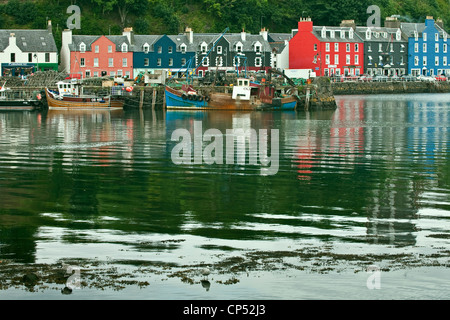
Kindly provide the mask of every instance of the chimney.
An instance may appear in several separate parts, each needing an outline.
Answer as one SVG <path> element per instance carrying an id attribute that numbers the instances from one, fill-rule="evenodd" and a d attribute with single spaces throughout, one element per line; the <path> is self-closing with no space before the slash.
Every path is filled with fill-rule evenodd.
<path id="1" fill-rule="evenodd" d="M 246 33 L 244 29 L 243 29 L 241 33 L 241 39 L 242 41 L 246 41 Z"/>
<path id="2" fill-rule="evenodd" d="M 52 33 L 52 24 L 51 20 L 48 20 L 47 29 L 49 33 Z"/>
<path id="3" fill-rule="evenodd" d="M 130 44 L 130 45 L 134 45 L 134 35 L 133 28 L 131 27 L 126 27 L 128 28 L 124 28 L 123 35 L 127 37 Z"/>
<path id="4" fill-rule="evenodd" d="M 428 27 L 429 26 L 433 26 L 435 22 L 433 16 L 427 16 L 425 21 L 425 25 Z"/>
<path id="5" fill-rule="evenodd" d="M 386 17 L 384 24 L 384 27 L 389 28 L 400 28 L 401 24 L 397 17 Z"/>
<path id="6" fill-rule="evenodd" d="M 15 33 L 10 33 L 9 42 L 9 46 L 16 46 L 16 40 Z"/>
<path id="7" fill-rule="evenodd" d="M 356 29 L 356 25 L 354 20 L 342 20 L 342 23 L 341 21 L 340 27 L 349 27 L 355 29 Z"/>
<path id="8" fill-rule="evenodd" d="M 266 28 L 262 28 L 260 32 L 260 35 L 262 35 L 264 40 L 267 41 L 268 41 L 268 30 L 267 32 Z"/>
<path id="9" fill-rule="evenodd" d="M 442 19 L 440 18 L 439 17 L 436 21 L 436 24 L 442 28 L 443 30 L 444 28 L 444 24 Z"/>
<path id="10" fill-rule="evenodd" d="M 189 42 L 189 44 L 192 44 L 193 42 L 193 30 L 191 28 L 187 27 L 185 30 L 185 34 L 188 38 Z"/>
<path id="11" fill-rule="evenodd" d="M 306 18 L 301 18 L 299 22 L 298 23 L 298 32 L 312 32 L 313 30 L 313 23 L 310 17 Z"/>

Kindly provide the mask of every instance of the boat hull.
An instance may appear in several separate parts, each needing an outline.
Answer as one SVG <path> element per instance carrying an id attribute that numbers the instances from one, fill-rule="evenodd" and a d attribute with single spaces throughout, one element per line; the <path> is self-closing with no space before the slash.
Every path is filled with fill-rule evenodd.
<path id="1" fill-rule="evenodd" d="M 209 96 L 198 99 L 194 99 L 193 97 L 182 92 L 166 86 L 165 94 L 166 94 L 166 109 L 193 110 L 238 110 L 245 111 L 268 110 L 292 110 L 296 109 L 297 101 L 295 97 L 280 98 L 274 99 L 267 98 L 262 100 L 255 96 L 248 100 L 232 99 L 231 94 L 223 93 L 211 93 Z"/>
<path id="2" fill-rule="evenodd" d="M 73 109 L 77 110 L 90 109 L 103 109 L 107 110 L 118 109 L 123 109 L 124 102 L 120 100 L 108 99 L 110 100 L 102 100 L 95 98 L 89 98 L 77 97 L 65 98 L 61 100 L 54 98 L 52 94 L 46 88 L 46 95 L 48 107 L 51 110 L 69 110 Z"/>
<path id="3" fill-rule="evenodd" d="M 3 100 L 5 101 L 0 100 L 0 110 L 34 110 L 39 108 L 41 104 L 39 101 L 29 100 Z"/>

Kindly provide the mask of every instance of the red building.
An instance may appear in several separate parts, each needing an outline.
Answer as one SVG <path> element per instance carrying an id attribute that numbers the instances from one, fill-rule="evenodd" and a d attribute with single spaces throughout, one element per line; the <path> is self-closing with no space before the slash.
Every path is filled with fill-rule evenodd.
<path id="1" fill-rule="evenodd" d="M 344 21 L 340 27 L 324 27 L 318 26 L 314 27 L 310 18 L 300 19 L 298 26 L 298 30 L 293 32 L 294 36 L 289 43 L 289 69 L 309 69 L 315 72 L 317 76 L 359 75 L 364 73 L 364 47 L 363 40 L 354 31 L 355 26 L 353 21 Z"/>
<path id="2" fill-rule="evenodd" d="M 98 36 L 72 35 L 71 30 L 66 30 L 63 34 L 63 40 L 61 52 L 61 65 L 65 72 L 69 72 L 74 75 L 79 75 L 84 78 L 106 76 L 124 76 L 133 77 L 133 54 L 128 37 L 124 35 L 120 36 Z"/>

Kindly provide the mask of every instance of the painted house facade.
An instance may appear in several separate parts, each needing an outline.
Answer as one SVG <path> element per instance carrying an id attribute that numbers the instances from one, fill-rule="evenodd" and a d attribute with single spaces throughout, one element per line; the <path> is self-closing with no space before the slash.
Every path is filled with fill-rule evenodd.
<path id="1" fill-rule="evenodd" d="M 61 64 L 60 69 L 72 75 L 77 75 L 83 78 L 109 76 L 121 76 L 131 78 L 133 75 L 133 54 L 132 49 L 127 37 L 123 35 L 111 36 L 100 36 L 72 35 L 71 29 L 63 31 L 63 39 L 61 53 Z"/>
<path id="2" fill-rule="evenodd" d="M 289 42 L 289 69 L 309 69 L 315 72 L 317 76 L 338 76 L 343 75 L 350 76 L 354 75 L 356 76 L 364 73 L 364 45 L 363 41 L 354 30 L 355 26 L 325 27 L 327 26 L 314 26 L 310 18 L 303 18 L 299 21 L 297 31 L 293 31 L 294 35 Z"/>
<path id="3" fill-rule="evenodd" d="M 378 75 L 395 76 L 400 76 L 408 74 L 408 39 L 400 28 L 400 22 L 393 18 L 388 18 L 385 23 L 385 27 L 373 28 L 375 27 L 356 27 L 356 31 L 360 38 L 364 39 L 364 68 L 366 73 L 372 76 Z"/>
<path id="4" fill-rule="evenodd" d="M 226 34 L 221 37 L 221 34 L 194 34 L 194 47 L 196 60 L 194 65 L 199 66 L 197 72 L 200 77 L 208 70 L 237 70 L 257 71 L 262 70 L 266 71 L 271 66 L 271 47 L 267 40 L 267 33 L 262 33 L 257 35 L 253 35 L 243 31 L 239 33 Z"/>
<path id="5" fill-rule="evenodd" d="M 133 51 L 134 68 L 133 72 L 135 77 L 141 72 L 147 72 L 152 73 L 156 70 L 166 70 L 170 73 L 186 71 L 186 67 L 188 63 L 195 55 L 192 45 L 189 40 L 189 37 L 184 34 L 176 35 L 136 35 L 130 34 L 130 42 L 132 43 Z"/>
<path id="6" fill-rule="evenodd" d="M 408 42 L 409 60 L 408 58 L 409 73 L 413 75 L 437 76 L 443 74 L 450 76 L 450 53 L 449 46 L 450 42 L 448 33 L 443 28 L 442 21 L 435 22 L 434 17 L 427 17 L 424 23 L 402 23 L 401 28 L 408 38 Z"/>
<path id="7" fill-rule="evenodd" d="M 52 28 L 51 21 L 48 21 L 48 25 L 47 29 L 33 30 L 0 30 L 0 54 L 1 76 L 26 76 L 33 73 L 38 70 L 42 71 L 51 70 L 58 70 L 58 52 L 52 32 Z"/>
<path id="8" fill-rule="evenodd" d="M 281 71 L 285 69 L 289 69 L 289 40 L 293 37 L 292 33 L 287 34 L 285 33 L 268 33 L 268 41 L 271 48 L 271 62 L 270 67 Z M 260 32 L 267 32 L 265 29 Z"/>

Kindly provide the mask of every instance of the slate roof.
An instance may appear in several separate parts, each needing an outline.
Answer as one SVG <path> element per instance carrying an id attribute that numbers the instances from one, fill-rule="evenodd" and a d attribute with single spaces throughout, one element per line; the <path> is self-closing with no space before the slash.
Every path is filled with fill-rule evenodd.
<path id="1" fill-rule="evenodd" d="M 268 35 L 268 39 L 269 43 L 274 42 L 283 42 L 283 44 L 285 40 L 289 40 L 288 41 L 293 37 L 292 33 L 269 33 Z"/>
<path id="2" fill-rule="evenodd" d="M 325 37 L 322 37 L 322 32 L 323 26 L 313 26 L 313 34 L 322 42 L 339 42 L 352 43 L 363 42 L 363 39 L 355 32 L 354 31 L 353 39 L 350 39 L 349 35 L 351 27 L 325 27 L 326 31 L 326 33 Z M 330 34 L 330 31 L 334 31 L 335 33 L 334 39 Z M 341 32 L 345 32 L 345 37 L 341 39 Z"/>
<path id="3" fill-rule="evenodd" d="M 398 30 L 398 28 L 391 28 L 383 27 L 375 28 L 371 27 L 357 26 L 355 31 L 364 41 L 381 42 L 391 42 L 392 40 L 395 42 L 407 42 L 407 35 L 402 32 L 400 40 L 396 40 L 396 34 Z M 370 29 L 372 34 L 370 40 L 366 40 L 366 32 L 369 28 Z M 375 36 L 375 32 L 379 34 L 378 38 L 376 37 Z M 386 36 L 385 38 L 384 34 L 385 32 Z"/>
<path id="4" fill-rule="evenodd" d="M 69 50 L 72 51 L 79 51 L 80 49 L 80 44 L 83 43 L 86 45 L 86 51 L 92 51 L 91 47 L 93 43 L 101 37 L 102 36 L 80 35 L 73 35 L 72 38 L 72 44 L 69 45 Z M 106 39 L 107 38 L 113 42 L 116 46 L 116 51 L 121 51 L 121 45 L 125 42 L 128 46 L 128 51 L 131 51 L 130 44 L 127 37 L 122 35 L 115 35 L 111 36 L 106 36 Z"/>
<path id="5" fill-rule="evenodd" d="M 401 30 L 405 33 L 407 37 L 414 37 L 414 31 L 416 31 L 418 32 L 418 36 L 421 37 L 423 32 L 425 29 L 425 24 L 423 23 L 401 23 Z"/>
<path id="6" fill-rule="evenodd" d="M 4 51 L 9 45 L 9 38 L 11 33 L 15 34 L 17 46 L 24 52 L 57 52 L 57 49 L 53 35 L 46 29 L 28 30 L 24 29 L 10 30 L 0 29 L 0 51 Z"/>

